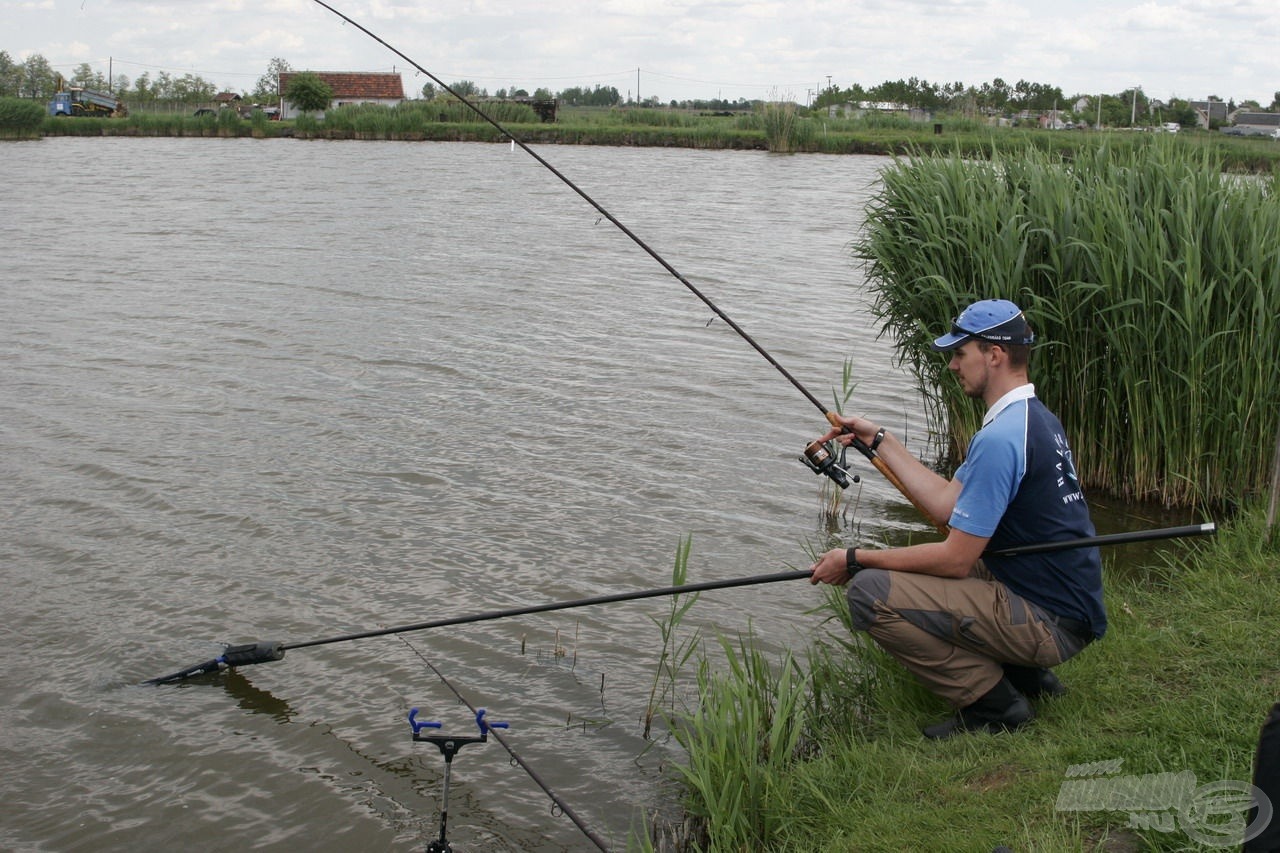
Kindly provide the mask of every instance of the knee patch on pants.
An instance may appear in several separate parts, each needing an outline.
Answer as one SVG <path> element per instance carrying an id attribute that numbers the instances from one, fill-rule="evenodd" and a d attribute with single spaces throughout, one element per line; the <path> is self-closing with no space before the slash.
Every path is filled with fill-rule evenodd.
<path id="1" fill-rule="evenodd" d="M 857 630 L 868 631 L 875 618 L 875 607 L 877 603 L 882 603 L 887 599 L 890 585 L 889 571 L 874 569 L 863 569 L 857 573 L 847 586 L 846 597 L 850 610 L 853 625 Z"/>

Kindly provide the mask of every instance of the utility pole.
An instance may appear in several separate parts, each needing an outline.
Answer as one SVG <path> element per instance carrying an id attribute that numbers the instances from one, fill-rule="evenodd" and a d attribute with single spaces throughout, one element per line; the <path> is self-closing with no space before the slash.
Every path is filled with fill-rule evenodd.
<path id="1" fill-rule="evenodd" d="M 640 84 L 640 68 L 638 67 L 636 72 L 637 78 L 636 101 L 638 107 L 641 103 Z"/>
<path id="2" fill-rule="evenodd" d="M 1136 85 L 1134 86 L 1132 99 L 1131 120 L 1131 127 L 1136 126 L 1136 100 L 1138 89 Z"/>

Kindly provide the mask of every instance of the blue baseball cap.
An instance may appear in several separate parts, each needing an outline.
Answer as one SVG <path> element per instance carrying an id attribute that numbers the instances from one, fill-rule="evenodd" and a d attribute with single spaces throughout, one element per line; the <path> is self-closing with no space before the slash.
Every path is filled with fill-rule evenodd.
<path id="1" fill-rule="evenodd" d="M 934 340 L 931 346 L 934 351 L 951 351 L 971 339 L 978 339 L 998 344 L 1029 345 L 1034 342 L 1035 337 L 1021 309 L 1011 301 L 996 299 L 975 302 L 963 311 L 953 322 L 950 332 Z"/>

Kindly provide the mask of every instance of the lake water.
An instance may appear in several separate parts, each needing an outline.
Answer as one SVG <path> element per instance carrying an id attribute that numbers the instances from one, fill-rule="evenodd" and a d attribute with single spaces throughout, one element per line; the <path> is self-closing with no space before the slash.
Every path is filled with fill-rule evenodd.
<path id="1" fill-rule="evenodd" d="M 281 661 L 162 688 L 137 683 L 219 654 L 223 642 L 308 639 L 467 614 L 669 585 L 678 542 L 692 535 L 691 582 L 800 569 L 831 534 L 872 539 L 927 528 L 869 466 L 845 521 L 824 518 L 817 479 L 796 460 L 803 445 L 826 429 L 822 414 L 676 280 L 529 156 L 506 145 L 225 140 L 54 138 L 0 146 L 0 437 L 4 659 L 0 713 L 0 847 L 8 849 L 419 850 L 437 835 L 443 760 L 435 747 L 410 741 L 409 707 L 458 736 L 475 732 L 469 712 L 423 663 L 426 657 L 472 702 L 512 725 L 505 738 L 615 850 L 645 812 L 671 800 L 665 769 L 675 747 L 643 740 L 641 721 L 658 656 L 664 600 L 620 604 L 297 650 Z M 770 155 L 750 152 L 562 147 L 538 151 L 662 254 L 829 406 L 846 357 L 859 369 L 858 406 L 924 449 L 920 402 L 868 312 L 868 294 L 848 248 L 885 158 Z M 449 838 L 458 850 L 578 850 L 590 845 L 494 741 L 462 750 L 453 764 Z M 801 581 L 704 594 L 685 625 L 732 636 L 751 628 L 765 647 L 801 646 L 818 630 L 820 593 Z"/>

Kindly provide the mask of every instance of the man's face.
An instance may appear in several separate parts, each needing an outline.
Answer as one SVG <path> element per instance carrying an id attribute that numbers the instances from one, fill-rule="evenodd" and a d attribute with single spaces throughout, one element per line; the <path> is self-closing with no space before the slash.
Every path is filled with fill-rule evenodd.
<path id="1" fill-rule="evenodd" d="M 980 399 L 984 397 L 988 385 L 990 365 L 986 353 L 980 347 L 976 340 L 970 340 L 953 350 L 948 367 L 956 376 L 964 393 L 969 397 Z"/>

